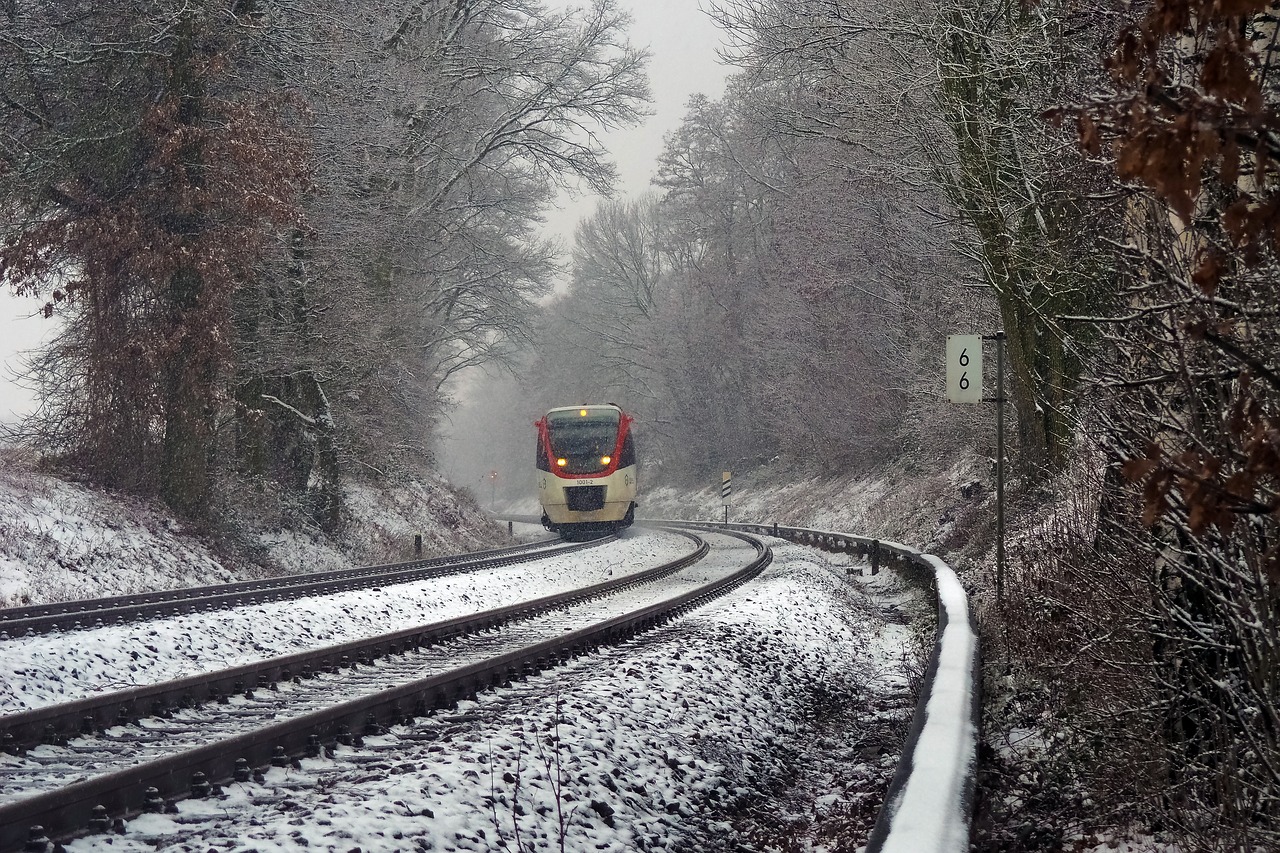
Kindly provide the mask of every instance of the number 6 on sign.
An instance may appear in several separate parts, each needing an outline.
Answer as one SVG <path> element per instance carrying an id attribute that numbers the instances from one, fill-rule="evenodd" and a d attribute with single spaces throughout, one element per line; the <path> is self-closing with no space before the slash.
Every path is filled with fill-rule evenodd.
<path id="1" fill-rule="evenodd" d="M 949 401 L 960 403 L 982 403 L 982 339 L 980 335 L 951 335 L 947 337 L 946 354 L 946 376 L 947 396 Z"/>

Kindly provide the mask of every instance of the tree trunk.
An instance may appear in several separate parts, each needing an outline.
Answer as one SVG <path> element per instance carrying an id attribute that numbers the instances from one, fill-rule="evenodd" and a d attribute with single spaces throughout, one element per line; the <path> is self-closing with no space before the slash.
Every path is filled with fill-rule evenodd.
<path id="1" fill-rule="evenodd" d="M 174 316 L 174 329 L 181 329 L 181 343 L 167 365 L 165 378 L 166 414 L 161 481 L 162 497 L 174 510 L 187 517 L 198 518 L 206 512 L 210 491 L 210 449 L 212 445 L 214 418 L 212 399 L 215 378 L 213 366 L 207 353 L 201 352 L 198 340 L 189 328 L 192 311 L 198 303 L 203 282 L 197 271 L 185 269 L 173 274 L 170 285 L 170 298 Z"/>
<path id="2" fill-rule="evenodd" d="M 169 281 L 170 340 L 177 339 L 177 346 L 167 363 L 164 387 L 166 416 L 161 481 L 162 496 L 175 511 L 192 518 L 203 516 L 207 508 L 210 491 L 210 455 L 214 430 L 214 403 L 217 361 L 200 314 L 205 282 L 200 271 L 185 265 L 174 272 Z M 195 58 L 197 27 L 192 12 L 183 18 L 180 35 L 171 60 L 170 94 L 179 99 L 178 120 L 182 125 L 197 126 L 203 121 L 203 86 Z M 180 206 L 183 185 L 202 186 L 202 148 L 198 141 L 184 146 L 179 162 L 171 166 L 172 191 L 180 197 L 172 199 L 166 226 L 186 241 L 195 238 L 206 226 L 200 215 Z"/>

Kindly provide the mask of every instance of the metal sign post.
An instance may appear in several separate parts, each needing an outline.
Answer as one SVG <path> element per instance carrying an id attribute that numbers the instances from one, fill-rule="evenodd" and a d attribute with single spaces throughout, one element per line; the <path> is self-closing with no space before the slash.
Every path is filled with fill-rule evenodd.
<path id="1" fill-rule="evenodd" d="M 732 490 L 731 483 L 731 471 L 722 471 L 721 494 L 722 499 L 724 502 L 724 523 L 728 524 L 728 513 L 729 507 L 728 500 Z"/>
<path id="2" fill-rule="evenodd" d="M 1003 349 L 1006 336 L 1004 330 L 999 330 L 992 335 L 984 336 L 984 340 L 994 340 L 996 344 L 997 372 L 997 395 L 995 399 L 997 415 L 997 457 L 996 461 L 997 499 L 997 537 L 996 544 L 997 560 L 996 585 L 997 605 L 1002 608 L 1005 560 L 1004 512 L 1004 408 L 1005 401 L 1004 386 L 1004 368 Z"/>
<path id="3" fill-rule="evenodd" d="M 996 471 L 997 513 L 996 568 L 996 594 L 998 606 L 1002 606 L 1005 559 L 1004 538 L 1004 366 L 1003 349 L 1006 336 L 1002 329 L 990 335 L 951 335 L 947 337 L 946 356 L 947 397 L 951 402 L 964 403 L 995 402 L 997 412 L 996 438 L 997 444 Z M 985 398 L 982 394 L 983 367 L 982 362 L 982 343 L 986 340 L 994 340 L 996 344 L 997 376 L 997 392 L 995 398 Z"/>

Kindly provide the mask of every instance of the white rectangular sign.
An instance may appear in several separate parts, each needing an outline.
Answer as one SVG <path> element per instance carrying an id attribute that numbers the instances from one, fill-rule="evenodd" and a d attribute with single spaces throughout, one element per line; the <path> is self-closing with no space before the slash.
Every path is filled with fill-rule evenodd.
<path id="1" fill-rule="evenodd" d="M 982 403 L 982 339 L 980 335 L 949 335 L 947 339 L 946 352 L 946 383 L 948 400 L 957 403 Z"/>

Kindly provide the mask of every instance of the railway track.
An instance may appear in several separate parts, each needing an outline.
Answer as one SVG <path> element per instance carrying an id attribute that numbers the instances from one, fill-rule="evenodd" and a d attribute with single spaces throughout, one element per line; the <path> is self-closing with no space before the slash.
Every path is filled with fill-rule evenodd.
<path id="1" fill-rule="evenodd" d="M 287 763 L 443 708 L 482 689 L 533 673 L 604 643 L 620 641 L 748 581 L 767 565 L 772 555 L 761 541 L 740 533 L 723 534 L 750 544 L 753 555 L 706 560 L 708 547 L 699 537 L 683 532 L 698 544 L 689 555 L 645 571 L 571 592 L 312 653 L 308 661 L 292 656 L 202 677 L 0 718 L 12 753 L 0 762 L 0 851 L 38 848 L 45 836 L 64 837 L 88 830 L 103 831 L 114 821 L 186 796 L 204 796 L 217 784 L 250 777 L 256 768 Z"/>
<path id="2" fill-rule="evenodd" d="M 461 555 L 249 581 L 111 597 L 0 609 L 0 639 L 63 630 L 74 630 L 127 621 L 153 619 L 169 615 L 238 607 L 364 588 L 482 570 L 595 547 L 615 538 L 608 537 L 581 543 L 542 542 Z"/>

